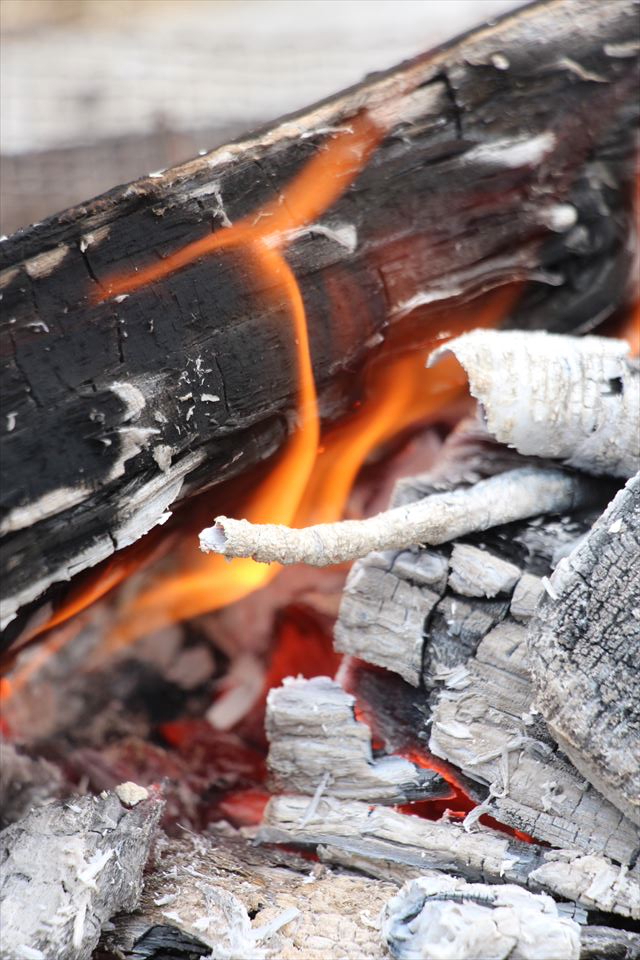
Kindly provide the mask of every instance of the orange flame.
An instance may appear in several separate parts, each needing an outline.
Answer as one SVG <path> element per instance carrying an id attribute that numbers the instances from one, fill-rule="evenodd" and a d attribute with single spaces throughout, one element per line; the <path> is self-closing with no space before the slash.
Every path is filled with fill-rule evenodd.
<path id="1" fill-rule="evenodd" d="M 463 391 L 464 383 L 454 364 L 441 363 L 436 371 L 425 372 L 424 367 L 429 348 L 444 338 L 441 330 L 426 330 L 420 349 L 375 364 L 368 385 L 368 400 L 347 423 L 335 430 L 319 453 L 319 416 L 304 304 L 299 285 L 282 252 L 296 231 L 312 222 L 339 197 L 360 172 L 385 133 L 367 113 L 361 113 L 316 154 L 273 201 L 237 223 L 182 248 L 160 262 L 108 280 L 95 297 L 97 303 L 124 293 L 130 294 L 185 267 L 198 258 L 238 247 L 267 284 L 267 296 L 282 296 L 293 328 L 297 369 L 297 425 L 278 460 L 237 511 L 252 522 L 272 522 L 293 525 L 340 519 L 357 472 L 371 451 L 393 435 L 445 407 Z M 115 648 L 177 620 L 187 619 L 232 603 L 265 584 L 277 574 L 279 567 L 256 564 L 251 560 L 226 561 L 223 557 L 198 553 L 195 538 L 190 535 L 188 544 L 178 544 L 182 562 L 179 571 L 156 576 L 151 584 L 121 606 L 118 627 L 110 640 Z M 146 546 L 144 539 L 128 551 L 118 555 L 75 590 L 51 619 L 30 634 L 35 637 L 88 606 L 139 567 Z M 490 296 L 483 305 L 458 308 L 446 316 L 447 337 L 475 326 L 497 325 L 513 301 L 518 288 L 513 286 Z"/>
<path id="2" fill-rule="evenodd" d="M 254 522 L 293 523 L 316 460 L 320 430 L 317 400 L 304 303 L 297 281 L 280 249 L 288 244 L 292 233 L 313 221 L 343 193 L 368 160 L 384 133 L 365 112 L 356 117 L 349 128 L 337 134 L 324 150 L 314 156 L 276 199 L 234 225 L 184 247 L 160 263 L 110 281 L 99 299 L 133 292 L 184 267 L 202 256 L 240 245 L 270 285 L 283 292 L 290 313 L 296 350 L 298 390 L 297 401 L 297 425 L 281 457 L 244 507 L 245 517 Z M 161 579 L 137 598 L 131 608 L 125 609 L 113 642 L 116 647 L 150 630 L 234 602 L 274 577 L 280 568 L 263 566 L 246 559 L 230 565 L 220 556 L 193 558 L 186 573 Z"/>

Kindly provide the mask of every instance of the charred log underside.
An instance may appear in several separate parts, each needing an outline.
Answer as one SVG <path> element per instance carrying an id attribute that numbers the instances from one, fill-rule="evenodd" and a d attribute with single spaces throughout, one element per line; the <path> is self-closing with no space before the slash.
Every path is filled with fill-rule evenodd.
<path id="1" fill-rule="evenodd" d="M 578 9 L 566 0 L 547 0 L 476 32 L 425 58 L 388 72 L 254 137 L 126 187 L 18 233 L 1 246 L 4 319 L 1 567 L 6 621 L 50 586 L 108 557 L 152 528 L 167 508 L 261 461 L 280 447 L 292 425 L 296 386 L 287 303 L 280 292 L 265 298 L 262 281 L 240 250 L 199 260 L 132 295 L 95 303 L 113 276 L 157 262 L 184 245 L 260 209 L 360 111 L 390 103 L 394 118 L 373 159 L 342 198 L 289 245 L 288 260 L 301 286 L 309 323 L 314 370 L 326 423 L 342 414 L 354 397 L 344 384 L 393 327 L 413 312 L 425 341 L 436 333 L 432 302 L 463 300 L 516 279 L 535 281 L 509 322 L 548 329 L 585 329 L 613 311 L 624 297 L 628 272 L 628 198 L 638 106 L 635 94 L 634 5 L 626 0 L 584 0 Z"/>

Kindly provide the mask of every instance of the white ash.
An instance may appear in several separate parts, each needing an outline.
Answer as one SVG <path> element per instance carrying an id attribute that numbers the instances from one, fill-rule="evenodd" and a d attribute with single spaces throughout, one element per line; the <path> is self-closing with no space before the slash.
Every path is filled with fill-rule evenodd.
<path id="1" fill-rule="evenodd" d="M 158 798 L 151 798 L 131 809 L 124 809 L 115 793 L 105 793 L 99 797 L 81 796 L 73 803 L 51 803 L 31 812 L 19 822 L 6 828 L 0 837 L 0 857 L 3 867 L 0 883 L 0 904 L 2 915 L 2 955 L 8 957 L 25 956 L 24 945 L 39 951 L 47 958 L 58 957 L 68 960 L 89 960 L 97 944 L 102 926 L 118 912 L 136 909 L 143 886 L 142 874 L 163 805 Z"/>
<path id="2" fill-rule="evenodd" d="M 554 901 L 547 895 L 537 895 L 510 884 L 498 885 L 474 884 L 449 877 L 420 877 L 407 883 L 385 906 L 381 920 L 381 931 L 393 956 L 401 960 L 468 960 L 577 960 L 580 956 L 580 926 L 575 920 L 560 915 Z"/>

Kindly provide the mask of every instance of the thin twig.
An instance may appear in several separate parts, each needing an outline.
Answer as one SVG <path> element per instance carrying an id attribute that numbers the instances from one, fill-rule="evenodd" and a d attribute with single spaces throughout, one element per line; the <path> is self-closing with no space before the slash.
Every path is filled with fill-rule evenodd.
<path id="1" fill-rule="evenodd" d="M 296 529 L 270 524 L 258 525 L 245 521 L 218 516 L 213 527 L 200 531 L 200 546 L 203 551 L 220 553 L 230 558 L 249 557 L 259 562 L 288 564 L 305 563 L 316 566 L 336 564 L 362 557 L 374 550 L 402 549 L 415 544 L 440 544 L 471 533 L 540 514 L 562 512 L 587 505 L 593 497 L 593 482 L 558 470 L 521 468 L 479 482 L 473 486 L 430 496 L 420 501 L 392 509 L 365 520 L 351 520 Z"/>

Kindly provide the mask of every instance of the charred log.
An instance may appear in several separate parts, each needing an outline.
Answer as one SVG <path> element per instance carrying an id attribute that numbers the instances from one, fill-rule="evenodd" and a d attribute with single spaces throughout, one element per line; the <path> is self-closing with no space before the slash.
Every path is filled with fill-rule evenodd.
<path id="1" fill-rule="evenodd" d="M 256 136 L 192 162 L 122 188 L 17 234 L 2 245 L 2 290 L 7 342 L 3 376 L 2 574 L 6 620 L 52 585 L 109 556 L 153 527 L 169 508 L 276 451 L 290 429 L 296 386 L 286 299 L 278 288 L 266 296 L 263 279 L 240 249 L 197 259 L 157 283 L 108 299 L 112 278 L 159 262 L 184 245 L 255 214 L 363 110 L 382 118 L 386 136 L 350 189 L 289 243 L 288 259 L 302 290 L 310 327 L 313 362 L 325 422 L 342 412 L 350 400 L 343 376 L 358 368 L 386 328 L 414 314 L 429 330 L 432 302 L 465 298 L 515 280 L 533 280 L 535 288 L 510 319 L 518 325 L 584 330 L 612 311 L 624 297 L 629 267 L 627 198 L 632 172 L 636 56 L 628 41 L 635 24 L 631 0 L 613 0 L 604 7 L 595 0 L 547 0 L 355 88 Z M 349 302 L 349 314 L 334 310 L 337 302 Z"/>

